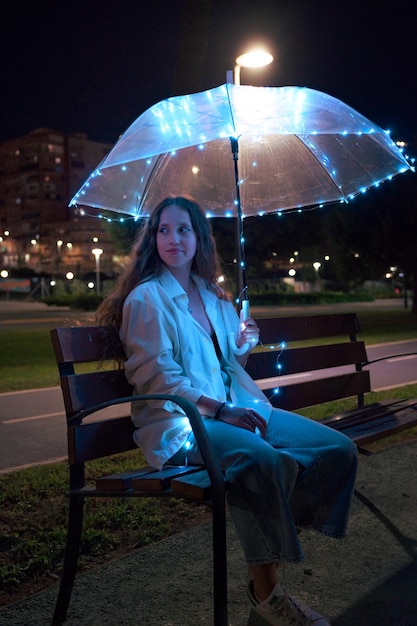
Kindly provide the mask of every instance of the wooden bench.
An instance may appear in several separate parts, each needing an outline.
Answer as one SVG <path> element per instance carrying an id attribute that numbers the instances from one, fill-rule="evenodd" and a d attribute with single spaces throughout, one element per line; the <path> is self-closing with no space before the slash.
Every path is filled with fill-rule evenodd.
<path id="1" fill-rule="evenodd" d="M 183 408 L 189 418 L 206 466 L 185 468 L 169 466 L 158 472 L 148 467 L 132 468 L 132 472 L 100 477 L 92 487 L 85 482 L 85 464 L 92 460 L 134 449 L 133 428 L 127 404 L 123 417 L 86 418 L 100 411 L 132 400 L 132 389 L 127 382 L 122 368 L 96 369 L 88 373 L 75 373 L 79 363 L 101 362 L 105 338 L 100 327 L 61 327 L 51 331 L 51 338 L 59 370 L 68 426 L 68 451 L 70 480 L 68 533 L 63 571 L 52 623 L 61 624 L 65 621 L 77 568 L 85 497 L 181 497 L 209 505 L 212 509 L 213 543 L 214 625 L 227 626 L 227 590 L 225 484 L 199 414 L 194 405 L 176 396 L 157 396 L 171 399 Z M 417 400 L 408 400 L 364 405 L 364 396 L 370 389 L 370 375 L 364 368 L 368 361 L 364 343 L 358 340 L 359 324 L 355 314 L 258 319 L 262 344 L 249 358 L 247 369 L 258 382 L 275 406 L 293 410 L 351 396 L 356 398 L 356 409 L 347 413 L 329 417 L 323 422 L 349 435 L 359 446 L 417 424 Z M 306 382 L 294 375 L 313 371 L 317 377 Z M 336 371 L 340 366 L 350 366 L 350 372 Z M 307 342 L 308 346 L 292 346 L 293 342 Z M 333 342 L 323 346 L 322 339 Z"/>
<path id="2" fill-rule="evenodd" d="M 356 313 L 337 314 L 280 318 L 258 319 L 261 341 L 267 347 L 266 352 L 256 352 L 251 355 L 246 369 L 259 384 L 274 406 L 303 413 L 300 409 L 354 396 L 356 407 L 350 411 L 326 417 L 322 422 L 350 437 L 362 452 L 366 453 L 363 447 L 369 443 L 417 425 L 417 399 L 391 400 L 365 405 L 365 395 L 372 390 L 369 367 L 375 362 L 368 359 L 365 343 L 357 338 L 361 328 Z M 300 342 L 309 342 L 298 348 Z M 304 380 L 302 374 L 311 374 Z M 286 347 L 281 347 L 284 340 Z"/>

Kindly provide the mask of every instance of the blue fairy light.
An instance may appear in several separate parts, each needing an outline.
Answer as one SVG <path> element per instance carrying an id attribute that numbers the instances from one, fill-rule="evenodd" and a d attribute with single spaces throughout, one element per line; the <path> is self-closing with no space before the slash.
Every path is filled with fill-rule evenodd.
<path id="1" fill-rule="evenodd" d="M 272 193 L 268 199 L 258 195 L 262 190 L 262 185 L 251 187 L 246 179 L 239 181 L 244 197 L 245 208 L 250 214 L 262 216 L 266 213 L 301 212 L 323 207 L 327 203 L 345 203 L 365 192 L 364 188 L 378 187 L 384 180 L 413 168 L 407 165 L 403 146 L 396 147 L 389 137 L 391 132 L 378 127 L 355 111 L 330 96 L 304 88 L 257 88 L 233 85 L 224 85 L 202 93 L 170 98 L 152 107 L 140 116 L 119 140 L 113 149 L 70 202 L 70 207 L 78 204 L 134 215 L 140 211 L 143 202 L 142 191 L 151 187 L 153 167 L 160 156 L 180 158 L 182 149 L 204 151 L 215 142 L 221 137 L 230 145 L 230 138 L 243 138 L 256 151 L 248 153 L 246 162 L 245 145 L 241 146 L 239 160 L 244 162 L 243 170 L 255 180 L 263 175 L 257 159 L 265 155 L 263 144 L 268 148 L 268 135 L 297 136 L 332 179 L 341 194 L 335 194 L 331 184 L 317 198 L 301 189 L 278 204 Z M 344 176 L 345 159 L 339 160 L 340 148 L 351 153 L 354 161 L 361 165 L 360 150 L 367 151 L 372 141 L 370 160 L 373 164 L 374 146 L 381 152 L 392 152 L 391 176 L 387 174 L 385 164 L 377 165 L 374 177 L 365 167 L 365 175 L 359 179 L 355 187 L 349 177 Z M 219 206 L 210 205 L 211 216 L 233 217 L 228 191 L 219 188 Z M 289 113 L 277 122 L 269 115 L 276 107 Z M 146 152 L 150 136 L 156 139 L 150 153 Z M 198 176 L 204 188 L 204 173 L 202 165 Z M 260 110 L 258 94 L 263 99 L 265 114 Z M 208 176 L 217 176 L 209 168 Z M 283 119 L 290 123 L 283 128 Z M 294 197 L 296 206 L 289 206 Z M 118 189 L 117 175 L 122 186 Z"/>

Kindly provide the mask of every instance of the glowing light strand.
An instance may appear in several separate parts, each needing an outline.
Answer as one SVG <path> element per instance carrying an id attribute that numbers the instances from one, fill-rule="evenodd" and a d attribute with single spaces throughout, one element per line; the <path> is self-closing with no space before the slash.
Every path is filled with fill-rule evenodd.
<path id="1" fill-rule="evenodd" d="M 269 350 L 274 351 L 279 350 L 278 354 L 277 354 L 274 366 L 277 372 L 279 378 L 282 374 L 282 365 L 279 361 L 281 356 L 286 348 L 286 342 L 282 341 L 276 345 L 272 344 L 267 346 L 264 345 L 260 339 L 259 344 L 264 348 L 268 348 Z M 280 387 L 279 385 L 273 389 L 273 394 L 267 399 L 271 400 L 272 398 L 280 393 Z"/>

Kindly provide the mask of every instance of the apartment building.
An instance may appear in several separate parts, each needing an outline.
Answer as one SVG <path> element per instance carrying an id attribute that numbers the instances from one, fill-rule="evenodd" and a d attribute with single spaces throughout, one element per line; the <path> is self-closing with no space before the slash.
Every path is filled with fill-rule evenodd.
<path id="1" fill-rule="evenodd" d="M 96 270 L 97 258 L 91 250 L 101 248 L 100 262 L 102 271 L 114 271 L 114 249 L 102 220 L 91 216 L 80 216 L 74 209 L 67 206 L 69 201 L 92 171 L 102 160 L 110 149 L 111 145 L 89 140 L 83 133 L 67 135 L 51 129 L 42 128 L 33 131 L 25 136 L 0 143 L 0 269 L 28 268 L 38 273 L 56 275 L 71 271 L 76 276 Z"/>

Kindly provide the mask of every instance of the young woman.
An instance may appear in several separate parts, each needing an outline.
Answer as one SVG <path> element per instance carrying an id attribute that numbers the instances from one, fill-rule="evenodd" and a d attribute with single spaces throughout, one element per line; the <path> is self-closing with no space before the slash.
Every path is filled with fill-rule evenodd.
<path id="1" fill-rule="evenodd" d="M 96 314 L 99 323 L 116 329 L 126 354 L 124 365 L 127 377 L 137 393 L 176 394 L 193 401 L 204 418 L 207 432 L 229 484 L 228 505 L 249 569 L 248 595 L 257 612 L 268 616 L 268 623 L 326 626 L 328 621 L 287 593 L 277 579 L 277 563 L 298 562 L 304 559 L 298 532 L 299 527 L 314 529 L 326 536 L 340 538 L 345 535 L 357 465 L 356 447 L 347 437 L 314 421 L 273 407 L 244 369 L 248 354 L 258 342 L 259 331 L 254 319 L 240 320 L 231 301 L 216 283 L 219 273 L 216 250 L 209 223 L 199 205 L 191 199 L 171 196 L 156 206 L 134 244 L 130 263 Z M 135 440 L 151 466 L 160 469 L 165 462 L 201 464 L 202 460 L 187 418 L 175 404 L 154 402 L 132 404 L 132 418 L 136 427 Z M 246 354 L 237 356 L 228 343 L 232 332 L 238 347 L 247 346 Z"/>

